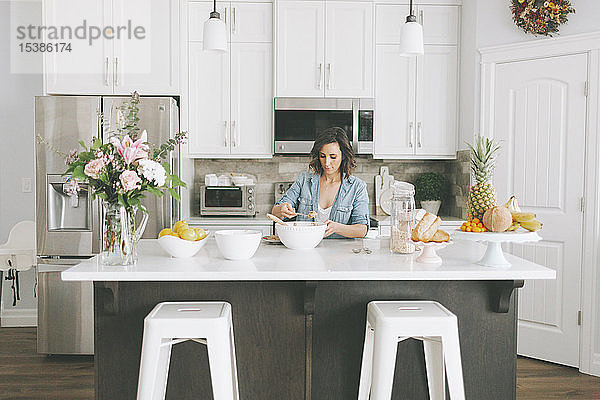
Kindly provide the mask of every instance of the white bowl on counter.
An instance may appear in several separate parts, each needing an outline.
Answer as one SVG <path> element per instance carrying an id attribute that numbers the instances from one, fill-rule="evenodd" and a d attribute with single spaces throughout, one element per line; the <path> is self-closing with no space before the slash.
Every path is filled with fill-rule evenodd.
<path id="1" fill-rule="evenodd" d="M 195 241 L 188 241 L 172 235 L 165 235 L 159 238 L 158 239 L 159 244 L 164 251 L 173 257 L 178 258 L 186 258 L 193 257 L 205 244 L 210 233 L 209 231 L 206 231 L 207 234 L 205 238 Z"/>
<path id="2" fill-rule="evenodd" d="M 284 245 L 289 248 L 294 250 L 305 249 L 311 249 L 317 246 L 323 238 L 327 225 L 323 224 L 318 224 L 314 222 L 304 221 L 300 222 L 288 222 L 287 227 L 280 224 L 275 224 L 275 228 L 276 234 Z"/>
<path id="3" fill-rule="evenodd" d="M 259 246 L 262 235 L 262 232 L 254 230 L 220 230 L 215 232 L 215 237 L 217 245 L 224 258 L 231 260 L 243 260 L 250 259 L 254 254 Z"/>

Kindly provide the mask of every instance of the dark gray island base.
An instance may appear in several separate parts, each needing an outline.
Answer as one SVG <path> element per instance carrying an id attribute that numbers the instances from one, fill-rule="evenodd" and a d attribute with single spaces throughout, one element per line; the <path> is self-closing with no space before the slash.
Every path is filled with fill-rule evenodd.
<path id="1" fill-rule="evenodd" d="M 466 399 L 478 400 L 514 400 L 516 396 L 516 351 L 517 291 L 512 288 L 522 286 L 522 281 L 484 281 L 478 280 L 456 281 L 277 281 L 95 282 L 95 326 L 96 400 L 134 399 L 136 395 L 144 318 L 157 303 L 165 301 L 226 301 L 232 304 L 238 374 L 241 400 L 349 400 L 357 398 L 366 316 L 366 304 L 372 300 L 436 300 L 458 316 Z M 173 347 L 167 390 L 167 399 L 212 399 L 207 353 L 205 347 L 194 342 L 186 342 Z M 418 340 L 408 340 L 399 344 L 394 386 L 393 399 L 427 400 L 428 394 L 422 345 Z"/>

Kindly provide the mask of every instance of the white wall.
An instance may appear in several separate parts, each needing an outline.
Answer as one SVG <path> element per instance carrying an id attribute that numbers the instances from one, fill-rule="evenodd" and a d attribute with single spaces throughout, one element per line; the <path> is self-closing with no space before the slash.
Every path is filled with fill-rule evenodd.
<path id="1" fill-rule="evenodd" d="M 463 0 L 461 30 L 460 101 L 460 108 L 459 143 L 460 149 L 466 149 L 465 142 L 472 142 L 473 138 L 479 131 L 480 79 L 480 59 L 478 50 L 486 47 L 544 39 L 544 36 L 535 36 L 524 32 L 514 24 L 509 6 L 509 0 Z M 569 22 L 560 27 L 559 36 L 566 36 L 575 34 L 596 32 L 600 31 L 600 23 L 598 19 L 600 12 L 600 1 L 594 0 L 580 0 L 572 2 L 577 13 L 569 15 Z"/>
<path id="2" fill-rule="evenodd" d="M 21 183 L 23 178 L 35 178 L 34 169 L 34 96 L 42 94 L 42 75 L 22 74 L 12 74 L 10 70 L 10 35 L 14 34 L 10 29 L 10 8 L 15 3 L 0 1 L 0 81 L 0 155 L 0 243 L 6 242 L 11 226 L 24 219 L 35 220 L 35 200 L 34 193 L 21 193 Z M 5 309 L 17 319 L 21 315 L 31 314 L 31 310 L 36 308 L 37 299 L 33 298 L 33 285 L 34 277 L 33 270 L 20 274 L 20 288 L 21 300 L 16 308 L 12 308 L 12 294 L 9 280 L 2 283 L 2 299 Z M 41 1 L 39 13 L 41 19 Z"/>

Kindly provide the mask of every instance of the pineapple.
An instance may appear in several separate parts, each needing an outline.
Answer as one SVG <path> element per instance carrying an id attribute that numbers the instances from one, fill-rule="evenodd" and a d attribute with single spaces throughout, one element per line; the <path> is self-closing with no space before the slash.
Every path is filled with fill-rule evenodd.
<path id="1" fill-rule="evenodd" d="M 469 144 L 470 154 L 471 169 L 475 183 L 470 189 L 467 202 L 468 214 L 468 220 L 475 218 L 482 220 L 485 211 L 496 205 L 496 191 L 494 187 L 490 182 L 492 177 L 495 161 L 496 152 L 500 149 L 500 146 L 492 141 L 479 135 L 476 142 L 475 148 Z"/>

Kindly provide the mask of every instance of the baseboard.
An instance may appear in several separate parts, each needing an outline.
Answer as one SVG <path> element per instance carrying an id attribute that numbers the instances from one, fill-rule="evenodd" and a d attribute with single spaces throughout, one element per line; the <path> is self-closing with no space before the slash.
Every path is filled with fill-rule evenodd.
<path id="1" fill-rule="evenodd" d="M 0 327 L 37 327 L 37 309 L 33 308 L 28 309 L 4 310 L 0 316 Z"/>

